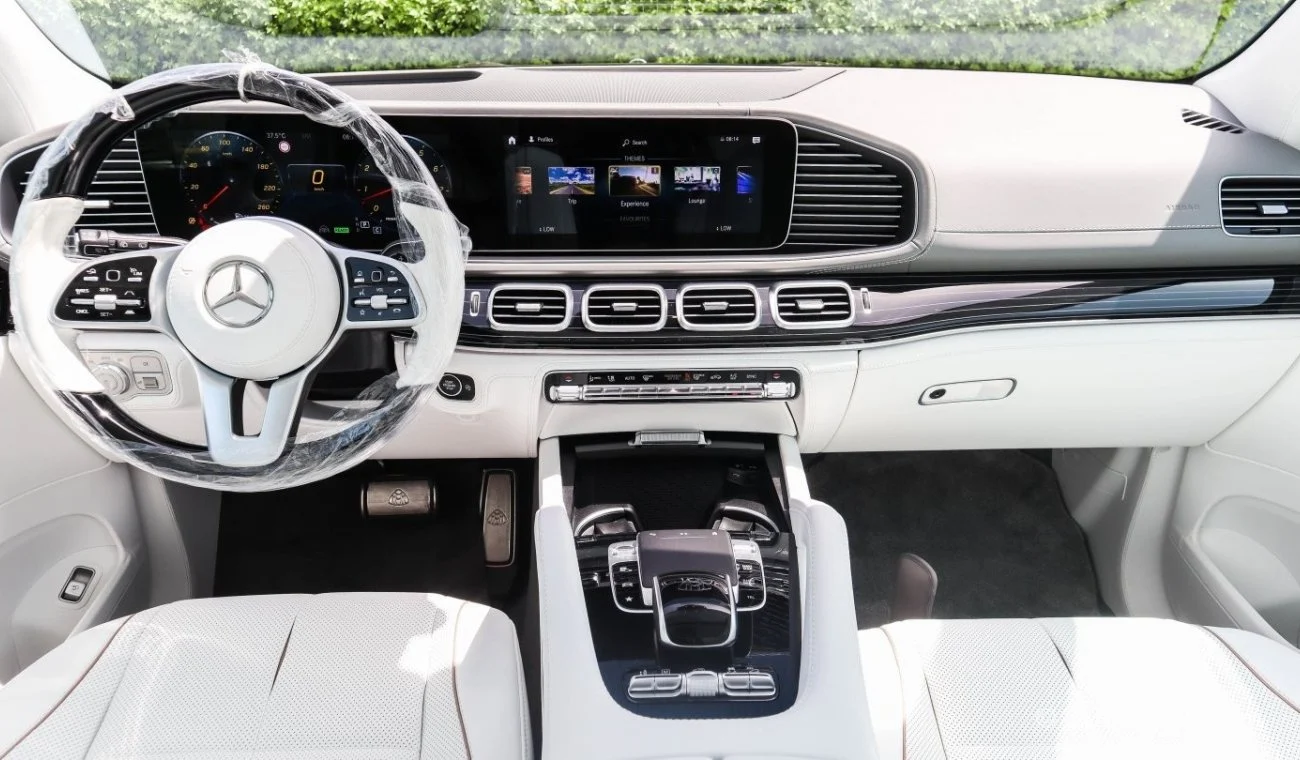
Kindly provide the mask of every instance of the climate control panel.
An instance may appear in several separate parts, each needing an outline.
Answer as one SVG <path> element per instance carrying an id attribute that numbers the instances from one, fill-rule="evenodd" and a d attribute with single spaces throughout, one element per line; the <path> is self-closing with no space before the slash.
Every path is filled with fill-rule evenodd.
<path id="1" fill-rule="evenodd" d="M 551 372 L 545 378 L 545 392 L 547 400 L 556 403 L 609 402 L 701 401 L 735 401 L 790 400 L 798 397 L 801 390 L 801 379 L 797 371 L 787 368 L 765 369 L 698 369 L 675 371 L 646 370 Z"/>

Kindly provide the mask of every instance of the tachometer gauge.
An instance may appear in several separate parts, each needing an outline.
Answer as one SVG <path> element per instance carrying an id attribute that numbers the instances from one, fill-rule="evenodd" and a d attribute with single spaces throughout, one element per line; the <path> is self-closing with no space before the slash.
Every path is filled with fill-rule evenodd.
<path id="1" fill-rule="evenodd" d="M 368 154 L 362 156 L 355 169 L 355 189 L 360 206 L 357 227 L 359 233 L 390 237 L 396 220 L 392 199 L 392 190 L 387 180 Z M 429 170 L 438 188 L 446 199 L 452 196 L 452 179 L 446 164 L 440 155 L 426 142 L 417 138 L 406 136 L 407 141 Z"/>
<path id="2" fill-rule="evenodd" d="M 198 137 L 184 150 L 180 175 L 183 190 L 190 204 L 189 224 L 201 230 L 222 222 L 241 217 L 274 213 L 279 205 L 283 189 L 280 171 L 265 149 L 249 137 L 230 131 L 214 131 Z"/>

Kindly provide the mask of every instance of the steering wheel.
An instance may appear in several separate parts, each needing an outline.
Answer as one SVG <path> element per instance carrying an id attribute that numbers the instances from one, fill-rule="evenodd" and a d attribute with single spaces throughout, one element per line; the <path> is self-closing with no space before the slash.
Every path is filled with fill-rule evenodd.
<path id="1" fill-rule="evenodd" d="M 361 462 L 383 445 L 431 393 L 454 349 L 460 326 L 468 237 L 449 211 L 427 168 L 401 136 L 365 106 L 321 82 L 263 64 L 228 63 L 186 67 L 150 76 L 115 92 L 109 100 L 70 125 L 43 154 L 33 172 L 19 213 L 10 272 L 16 330 L 11 342 L 17 362 L 40 393 L 83 439 L 108 456 L 174 481 L 229 490 L 269 490 L 319 480 Z M 316 121 L 350 131 L 367 151 L 391 185 L 405 261 L 335 246 L 298 224 L 273 217 L 242 217 L 204 230 L 186 244 L 86 259 L 65 248 L 98 167 L 113 145 L 149 120 L 198 103 L 236 98 L 290 106 Z M 116 406 L 81 357 L 77 339 L 88 331 L 111 331 L 125 348 L 143 331 L 166 335 L 180 347 L 196 371 L 207 447 L 185 444 L 146 430 Z M 414 330 L 415 339 L 399 368 L 338 411 L 315 438 L 298 435 L 297 429 L 310 379 L 343 335 L 351 330 Z M 257 432 L 246 432 L 242 398 L 247 384 L 259 383 L 266 391 L 266 409 Z"/>

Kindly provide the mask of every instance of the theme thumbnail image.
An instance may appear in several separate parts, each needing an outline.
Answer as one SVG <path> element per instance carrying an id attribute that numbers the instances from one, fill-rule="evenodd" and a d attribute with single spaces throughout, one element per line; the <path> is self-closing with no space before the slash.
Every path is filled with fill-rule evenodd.
<path id="1" fill-rule="evenodd" d="M 742 195 L 746 195 L 753 194 L 757 189 L 757 180 L 751 166 L 739 166 L 737 169 L 737 182 L 736 193 Z"/>
<path id="2" fill-rule="evenodd" d="M 595 195 L 595 167 L 572 167 L 547 167 L 549 194 L 554 195 Z"/>
<path id="3" fill-rule="evenodd" d="M 676 191 L 691 192 L 721 192 L 721 166 L 679 166 L 674 168 L 674 187 Z"/>
<path id="4" fill-rule="evenodd" d="M 609 191 L 612 196 L 659 196 L 661 188 L 660 175 L 660 165 L 614 165 L 609 168 Z"/>
<path id="5" fill-rule="evenodd" d="M 515 191 L 517 195 L 531 195 L 533 191 L 533 186 L 532 167 L 525 166 L 516 168 L 515 177 Z"/>

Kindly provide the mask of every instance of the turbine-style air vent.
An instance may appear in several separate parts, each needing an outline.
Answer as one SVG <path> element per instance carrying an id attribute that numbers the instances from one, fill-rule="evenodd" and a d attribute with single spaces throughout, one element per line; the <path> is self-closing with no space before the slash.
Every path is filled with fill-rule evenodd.
<path id="1" fill-rule="evenodd" d="M 568 328 L 572 317 L 573 294 L 569 287 L 562 285 L 536 284 L 502 284 L 493 289 L 488 300 L 488 316 L 490 325 L 496 330 L 519 332 L 557 332 Z"/>
<path id="2" fill-rule="evenodd" d="M 1264 176 L 1260 177 L 1233 177 L 1223 179 L 1220 186 L 1220 204 L 1223 229 L 1229 235 L 1300 235 L 1300 177 Z"/>
<path id="3" fill-rule="evenodd" d="M 787 283 L 775 286 L 771 294 L 772 310 L 776 323 L 784 329 L 811 329 L 844 327 L 852 324 L 855 318 L 854 297 L 853 291 L 846 283 L 839 281 Z"/>
<path id="4" fill-rule="evenodd" d="M 1184 122 L 1193 126 L 1231 134 L 1241 134 L 1246 131 L 1244 127 L 1234 123 L 1189 109 L 1183 109 L 1181 113 Z"/>
<path id="5" fill-rule="evenodd" d="M 650 332 L 663 328 L 667 319 L 667 299 L 665 291 L 657 285 L 594 285 L 587 288 L 583 297 L 582 319 L 585 327 L 593 332 Z"/>
<path id="6" fill-rule="evenodd" d="M 79 228 L 103 229 L 133 234 L 157 234 L 157 227 L 147 192 L 136 140 L 133 136 L 122 139 L 111 151 L 96 173 L 88 190 L 84 211 L 75 226 Z M 40 154 L 33 153 L 29 167 L 25 170 L 19 183 L 19 193 L 25 194 L 31 171 Z"/>
<path id="7" fill-rule="evenodd" d="M 790 233 L 786 243 L 798 252 L 812 252 L 883 247 L 905 242 L 914 234 L 916 222 L 916 187 L 914 178 L 907 165 L 892 156 L 829 133 L 805 127 L 798 127 L 799 140 L 795 190 Z"/>
<path id="8" fill-rule="evenodd" d="M 678 291 L 676 307 L 678 322 L 683 329 L 694 331 L 729 331 L 750 330 L 759 326 L 760 318 L 758 290 L 753 286 L 745 283 L 692 284 L 684 286 Z"/>

